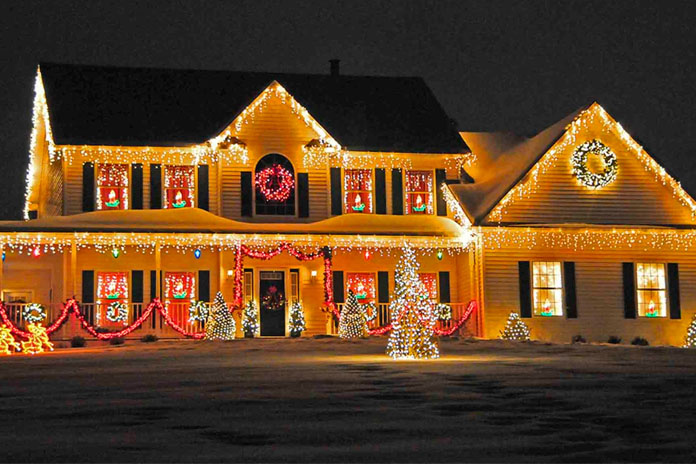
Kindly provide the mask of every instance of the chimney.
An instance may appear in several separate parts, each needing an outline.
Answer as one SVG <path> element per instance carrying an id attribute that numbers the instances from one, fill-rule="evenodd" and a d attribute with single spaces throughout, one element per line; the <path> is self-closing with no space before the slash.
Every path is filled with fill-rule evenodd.
<path id="1" fill-rule="evenodd" d="M 340 73 L 340 59 L 331 59 L 329 60 L 330 64 L 330 73 L 331 77 L 338 77 Z"/>

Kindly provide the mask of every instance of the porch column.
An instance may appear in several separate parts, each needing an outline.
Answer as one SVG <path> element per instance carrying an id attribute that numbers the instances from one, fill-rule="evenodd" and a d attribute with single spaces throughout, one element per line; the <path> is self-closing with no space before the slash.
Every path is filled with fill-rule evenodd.
<path id="1" fill-rule="evenodd" d="M 155 283 L 156 295 L 151 295 L 151 299 L 161 296 L 161 276 L 160 278 L 161 272 L 161 246 L 159 242 L 155 242 L 155 273 L 156 285 Z"/>
<path id="2" fill-rule="evenodd" d="M 223 251 L 220 247 L 218 250 L 218 260 L 217 258 L 218 264 L 218 290 L 224 294 L 223 290 L 225 279 L 225 272 L 223 264 Z"/>
<path id="3" fill-rule="evenodd" d="M 4 268 L 4 258 L 0 263 L 0 297 L 2 296 L 3 286 L 3 282 L 4 276 L 3 272 Z M 0 253 L 4 253 L 4 247 L 0 245 Z"/>
<path id="4" fill-rule="evenodd" d="M 70 296 L 77 296 L 77 252 L 76 241 L 74 238 L 71 244 L 70 265 L 71 287 L 72 291 Z M 82 296 L 79 300 L 82 301 Z"/>

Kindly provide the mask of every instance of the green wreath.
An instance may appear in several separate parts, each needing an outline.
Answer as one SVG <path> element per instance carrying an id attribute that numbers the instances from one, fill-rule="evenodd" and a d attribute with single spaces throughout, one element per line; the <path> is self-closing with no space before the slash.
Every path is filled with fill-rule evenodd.
<path id="1" fill-rule="evenodd" d="M 611 149 L 598 140 L 595 139 L 584 143 L 578 146 L 571 157 L 572 172 L 581 184 L 591 189 L 600 189 L 610 184 L 616 179 L 618 170 L 617 158 Z M 601 156 L 605 166 L 603 171 L 599 173 L 595 173 L 589 170 L 587 163 L 589 153 L 593 153 Z"/>
<path id="2" fill-rule="evenodd" d="M 47 316 L 46 309 L 44 306 L 38 303 L 31 303 L 26 305 L 23 309 L 23 317 L 27 322 L 32 323 L 39 323 L 44 320 L 45 320 Z"/>

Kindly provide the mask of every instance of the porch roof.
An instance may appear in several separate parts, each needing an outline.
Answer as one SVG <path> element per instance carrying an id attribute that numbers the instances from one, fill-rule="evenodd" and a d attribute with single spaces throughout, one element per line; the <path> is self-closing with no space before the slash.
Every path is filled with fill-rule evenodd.
<path id="1" fill-rule="evenodd" d="M 447 217 L 429 216 L 361 215 L 355 214 L 338 216 L 314 222 L 273 223 L 245 222 L 227 219 L 197 208 L 179 209 L 107 211 L 88 212 L 69 216 L 54 216 L 25 221 L 0 221 L 0 232 L 144 232 L 272 234 L 373 235 L 392 236 L 396 235 L 415 236 L 460 237 L 464 229 Z"/>

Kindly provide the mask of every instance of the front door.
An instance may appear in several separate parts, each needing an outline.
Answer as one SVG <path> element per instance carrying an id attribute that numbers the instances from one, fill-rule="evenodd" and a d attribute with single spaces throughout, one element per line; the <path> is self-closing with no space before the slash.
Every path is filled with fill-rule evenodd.
<path id="1" fill-rule="evenodd" d="M 259 287 L 260 297 L 260 332 L 261 336 L 285 336 L 286 306 L 285 284 L 284 271 L 260 271 L 260 283 Z"/>

